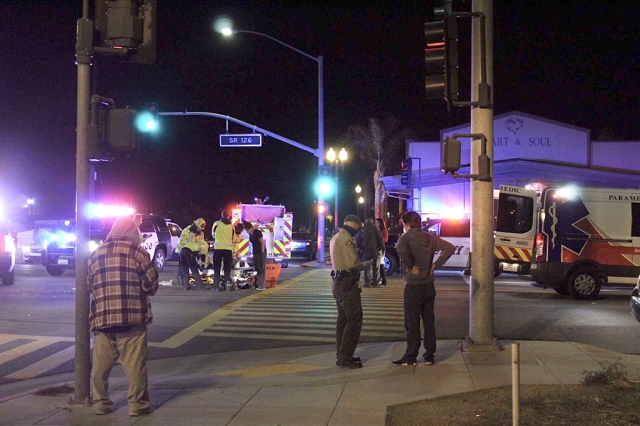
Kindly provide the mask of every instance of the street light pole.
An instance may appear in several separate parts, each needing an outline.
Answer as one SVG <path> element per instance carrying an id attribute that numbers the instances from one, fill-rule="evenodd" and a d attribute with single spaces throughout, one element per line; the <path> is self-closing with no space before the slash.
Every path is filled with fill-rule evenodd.
<path id="1" fill-rule="evenodd" d="M 226 26 L 219 31 L 226 36 L 239 33 L 246 33 L 256 35 L 267 38 L 300 54 L 315 61 L 318 66 L 318 148 L 315 154 L 318 159 L 318 167 L 324 166 L 324 101 L 323 78 L 323 55 L 315 57 L 275 38 L 266 34 L 258 32 L 246 30 L 236 30 Z M 318 212 L 318 236 L 317 240 L 318 248 L 318 263 L 325 263 L 325 215 Z M 324 202 L 323 197 L 320 193 L 318 196 L 318 206 Z"/>

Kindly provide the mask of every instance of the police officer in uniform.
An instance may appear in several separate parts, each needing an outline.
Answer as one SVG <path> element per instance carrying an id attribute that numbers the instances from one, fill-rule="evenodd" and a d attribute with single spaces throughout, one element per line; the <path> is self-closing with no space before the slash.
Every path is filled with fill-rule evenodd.
<path id="1" fill-rule="evenodd" d="M 344 224 L 336 235 L 330 240 L 330 255 L 333 268 L 332 275 L 333 280 L 332 291 L 337 304 L 338 316 L 336 327 L 336 336 L 337 356 L 336 365 L 353 369 L 362 367 L 361 359 L 353 354 L 357 345 L 362 326 L 363 318 L 361 299 L 361 290 L 358 284 L 359 272 L 370 266 L 372 261 L 359 262 L 359 257 L 353 240 L 361 226 L 361 220 L 356 215 L 347 215 L 344 220 Z"/>

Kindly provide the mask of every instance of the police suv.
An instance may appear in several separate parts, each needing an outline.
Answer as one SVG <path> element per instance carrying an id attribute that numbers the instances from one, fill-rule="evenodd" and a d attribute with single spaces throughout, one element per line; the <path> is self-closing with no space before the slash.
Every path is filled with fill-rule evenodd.
<path id="1" fill-rule="evenodd" d="M 171 236 L 167 223 L 163 217 L 152 215 L 139 215 L 143 218 L 139 227 L 142 237 L 141 246 L 148 252 L 157 271 L 161 271 L 165 266 L 168 257 L 173 251 Z M 45 253 L 42 257 L 42 262 L 49 274 L 53 276 L 61 276 L 65 269 L 75 269 L 75 225 L 72 225 L 65 234 L 60 234 L 47 245 Z M 96 219 L 90 221 L 90 251 L 95 250 L 106 238 L 116 218 L 109 219 Z"/>

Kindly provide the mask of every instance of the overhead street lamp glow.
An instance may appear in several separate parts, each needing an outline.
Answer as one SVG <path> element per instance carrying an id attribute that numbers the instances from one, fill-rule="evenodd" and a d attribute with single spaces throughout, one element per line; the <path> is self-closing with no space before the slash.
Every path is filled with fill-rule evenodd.
<path id="1" fill-rule="evenodd" d="M 318 158 L 318 166 L 324 166 L 324 101 L 323 78 L 323 55 L 315 57 L 309 54 L 264 33 L 246 30 L 234 30 L 232 20 L 225 16 L 221 16 L 214 21 L 213 26 L 214 30 L 225 36 L 229 36 L 233 34 L 244 33 L 260 36 L 269 39 L 302 55 L 315 61 L 318 65 L 318 147 L 314 155 Z M 325 263 L 325 215 L 319 212 L 318 215 L 318 263 Z M 318 205 L 323 204 L 323 197 L 321 193 L 318 196 Z"/>
<path id="2" fill-rule="evenodd" d="M 338 195 L 339 189 L 339 171 L 343 171 L 344 164 L 348 158 L 348 154 L 345 148 L 341 148 L 337 156 L 335 151 L 332 146 L 326 153 L 326 158 L 331 165 L 334 173 L 335 186 L 334 205 L 334 229 L 336 233 L 339 229 L 339 217 L 338 213 L 339 201 Z"/>

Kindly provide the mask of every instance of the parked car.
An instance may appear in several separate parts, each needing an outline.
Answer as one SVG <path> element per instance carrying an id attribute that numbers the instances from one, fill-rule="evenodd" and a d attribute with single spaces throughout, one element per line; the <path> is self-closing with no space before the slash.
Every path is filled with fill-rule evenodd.
<path id="1" fill-rule="evenodd" d="M 157 271 L 161 271 L 165 266 L 167 258 L 167 253 L 172 253 L 173 249 L 170 232 L 165 219 L 160 216 L 148 215 L 142 215 L 142 221 L 139 226 L 142 237 L 141 246 L 148 252 Z M 55 276 L 62 275 L 65 269 L 75 269 L 75 224 L 73 224 L 64 235 L 60 234 L 56 239 L 47 245 L 45 254 L 42 258 L 42 262 L 50 275 Z M 115 218 L 109 219 L 98 219 L 90 221 L 90 252 L 96 249 L 106 238 L 111 229 Z"/>
<path id="2" fill-rule="evenodd" d="M 423 230 L 438 236 L 451 243 L 456 247 L 455 252 L 443 267 L 443 269 L 456 269 L 463 270 L 467 267 L 470 248 L 470 223 L 469 219 L 430 219 L 427 221 L 423 222 Z M 400 265 L 400 260 L 396 248 L 396 244 L 400 234 L 390 234 L 389 239 L 385 246 L 385 256 L 384 263 L 387 276 L 390 276 L 397 272 Z"/>
<path id="3" fill-rule="evenodd" d="M 5 219 L 0 215 L 0 274 L 2 285 L 12 285 L 14 282 L 14 272 L 16 252 L 16 244 L 14 236 L 10 232 L 9 227 Z"/>
<path id="4" fill-rule="evenodd" d="M 317 246 L 315 238 L 311 232 L 304 232 L 292 232 L 291 249 L 291 256 L 302 257 L 308 260 L 313 260 L 317 258 Z"/>
<path id="5" fill-rule="evenodd" d="M 183 230 L 178 224 L 167 219 L 166 221 L 169 231 L 171 235 L 171 245 L 173 250 L 171 255 L 168 255 L 168 258 L 175 260 L 179 259 L 179 252 L 177 247 L 179 242 L 180 237 Z"/>

